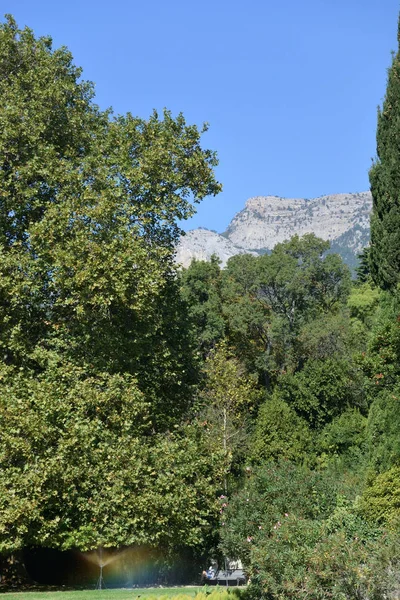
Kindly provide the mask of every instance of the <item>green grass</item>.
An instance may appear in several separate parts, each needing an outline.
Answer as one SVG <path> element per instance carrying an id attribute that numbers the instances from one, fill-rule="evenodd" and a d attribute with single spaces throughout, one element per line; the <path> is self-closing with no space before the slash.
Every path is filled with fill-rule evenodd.
<path id="1" fill-rule="evenodd" d="M 160 598 L 174 598 L 178 596 L 189 598 L 194 598 L 200 592 L 205 590 L 201 587 L 187 587 L 183 588 L 149 588 L 101 590 L 65 591 L 46 591 L 40 592 L 36 591 L 30 592 L 26 591 L 9 593 L 9 591 L 0 595 L 5 600 L 105 600 L 138 600 L 139 596 L 141 600 L 157 600 Z"/>

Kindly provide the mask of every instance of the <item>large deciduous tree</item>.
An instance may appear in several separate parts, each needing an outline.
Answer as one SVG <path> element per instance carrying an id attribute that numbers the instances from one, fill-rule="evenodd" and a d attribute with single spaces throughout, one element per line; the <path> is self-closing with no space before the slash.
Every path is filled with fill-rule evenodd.
<path id="1" fill-rule="evenodd" d="M 209 533 L 217 514 L 215 499 L 216 485 L 210 473 L 219 481 L 222 474 L 222 451 L 211 453 L 209 435 L 202 426 L 189 424 L 174 429 L 173 433 L 152 433 L 151 408 L 133 379 L 117 375 L 87 376 L 72 368 L 69 374 L 64 365 L 51 373 L 47 372 L 39 377 L 28 377 L 3 368 L 1 373 L 0 406 L 0 421 L 2 432 L 0 448 L 0 552 L 11 552 L 27 546 L 42 546 L 65 549 L 74 548 L 86 550 L 99 546 L 120 546 L 134 544 L 154 545 L 166 551 L 185 546 L 198 547 Z"/>
<path id="2" fill-rule="evenodd" d="M 188 311 L 199 350 L 203 357 L 207 357 L 209 353 L 225 334 L 225 324 L 222 313 L 221 287 L 222 283 L 222 273 L 217 256 L 212 255 L 210 262 L 193 260 L 188 268 L 183 270 L 180 277 L 181 295 L 188 307 Z"/>
<path id="3" fill-rule="evenodd" d="M 321 317 L 338 311 L 347 298 L 350 287 L 350 271 L 337 254 L 325 255 L 330 244 L 309 233 L 301 238 L 294 236 L 291 240 L 277 245 L 270 254 L 259 257 L 238 256 L 229 260 L 224 281 L 223 293 L 225 304 L 223 308 L 227 323 L 228 334 L 233 343 L 247 359 L 249 363 L 253 363 L 262 375 L 268 389 L 282 370 L 292 368 L 295 358 L 296 339 L 302 327 Z"/>
<path id="4" fill-rule="evenodd" d="M 93 104 L 93 84 L 83 81 L 66 48 L 53 50 L 50 38 L 36 38 L 30 29 L 20 30 L 10 16 L 0 27 L 0 371 L 0 414 L 2 433 L 0 444 L 0 506 L 0 550 L 9 551 L 27 544 L 89 548 L 99 544 L 118 545 L 136 542 L 198 544 L 213 512 L 213 485 L 209 477 L 212 459 L 202 449 L 204 434 L 198 431 L 184 441 L 180 432 L 182 415 L 187 414 L 195 375 L 192 348 L 183 305 L 179 297 L 173 261 L 180 220 L 193 214 L 193 203 L 221 190 L 213 175 L 216 156 L 199 145 L 202 131 L 165 111 L 161 118 L 155 112 L 146 120 L 127 115 L 116 117 Z"/>

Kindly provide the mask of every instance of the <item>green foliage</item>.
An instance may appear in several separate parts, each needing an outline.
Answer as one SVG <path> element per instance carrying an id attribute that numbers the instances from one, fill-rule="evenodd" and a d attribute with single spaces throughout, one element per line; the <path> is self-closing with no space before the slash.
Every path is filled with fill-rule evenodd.
<path id="1" fill-rule="evenodd" d="M 250 255 L 238 255 L 229 259 L 226 269 L 224 270 L 221 290 L 223 315 L 226 323 L 226 334 L 230 344 L 243 361 L 244 360 L 249 370 L 265 373 L 265 356 L 269 356 L 272 350 L 272 341 L 270 333 L 271 321 L 271 307 L 260 299 L 259 288 L 259 259 Z"/>
<path id="2" fill-rule="evenodd" d="M 377 472 L 387 471 L 391 467 L 397 464 L 400 460 L 400 391 L 397 385 L 395 388 L 383 390 L 372 403 L 368 419 L 368 423 L 366 432 L 369 454 L 371 468 Z"/>
<path id="3" fill-rule="evenodd" d="M 216 530 L 220 518 L 220 549 L 228 556 L 242 558 L 253 579 L 248 593 L 258 598 L 381 599 L 396 590 L 398 569 L 399 455 L 400 302 L 395 292 L 400 266 L 400 228 L 398 132 L 400 58 L 396 54 L 389 75 L 387 95 L 378 119 L 378 159 L 370 173 L 374 200 L 371 249 L 363 253 L 358 282 L 351 288 L 350 272 L 337 255 L 328 253 L 329 244 L 310 234 L 277 245 L 269 255 L 232 257 L 223 271 L 216 256 L 210 262 L 196 261 L 178 274 L 173 263 L 180 222 L 193 214 L 195 202 L 222 189 L 214 178 L 215 154 L 200 145 L 202 131 L 167 112 L 144 119 L 103 112 L 93 102 L 93 85 L 83 80 L 67 49 L 53 50 L 50 38 L 37 39 L 29 29 L 20 30 L 10 16 L 0 27 L 0 357 L 0 552 L 6 555 L 27 546 L 88 549 L 136 544 L 157 547 L 171 557 L 188 546 L 199 555 L 217 545 Z M 366 469 L 370 474 L 360 500 L 353 505 Z M 369 282 L 369 263 L 374 282 L 391 293 L 380 291 Z M 226 598 L 228 593 L 216 590 L 209 597 Z"/>
<path id="4" fill-rule="evenodd" d="M 182 115 L 175 119 L 166 111 L 161 120 L 155 112 L 147 121 L 131 116 L 111 118 L 110 113 L 101 113 L 92 101 L 92 85 L 79 81 L 80 71 L 73 66 L 71 55 L 64 49 L 53 51 L 49 39 L 36 39 L 30 30 L 19 31 L 10 19 L 0 29 L 2 82 L 0 86 L 2 130 L 0 145 L 2 158 L 0 188 L 3 199 L 0 212 L 1 289 L 0 303 L 5 325 L 0 339 L 9 363 L 32 365 L 32 350 L 38 346 L 58 350 L 80 363 L 84 360 L 102 370 L 127 370 L 141 379 L 157 369 L 151 361 L 155 355 L 161 373 L 165 352 L 171 353 L 171 344 L 159 338 L 169 333 L 165 323 L 168 301 L 172 301 L 174 245 L 180 232 L 177 221 L 193 214 L 191 199 L 198 201 L 207 194 L 217 193 L 221 187 L 215 181 L 211 168 L 217 163 L 214 154 L 200 147 L 200 133 L 196 127 L 187 125 Z"/>
<path id="5" fill-rule="evenodd" d="M 288 374 L 281 378 L 279 384 L 279 394 L 282 399 L 292 406 L 298 415 L 304 419 L 314 428 L 319 428 L 339 415 L 349 407 L 362 406 L 363 401 L 358 380 L 360 376 L 351 364 L 346 361 L 332 358 L 332 359 L 308 361 L 302 370 L 292 375 Z"/>
<path id="6" fill-rule="evenodd" d="M 150 406 L 131 378 L 118 375 L 84 378 L 81 372 L 60 370 L 49 379 L 32 377 L 10 370 L 2 374 L 2 393 L 0 397 L 0 419 L 2 430 L 0 457 L 2 476 L 0 483 L 0 551 L 9 551 L 29 545 L 44 545 L 48 547 L 89 549 L 100 546 L 117 546 L 135 544 L 150 544 L 168 548 L 199 545 L 209 533 L 217 514 L 215 501 L 216 485 L 209 477 L 209 472 L 218 473 L 222 457 L 210 452 L 208 435 L 204 428 L 191 425 L 179 428 L 174 434 L 152 434 Z"/>
<path id="7" fill-rule="evenodd" d="M 366 246 L 358 256 L 359 263 L 355 270 L 358 282 L 362 283 L 366 283 L 370 277 L 370 246 Z"/>
<path id="8" fill-rule="evenodd" d="M 323 256 L 328 247 L 327 243 L 310 233 L 300 238 L 296 235 L 289 241 L 277 245 L 270 255 L 265 255 L 259 258 L 259 299 L 270 307 L 272 314 L 271 324 L 268 332 L 270 346 L 273 351 L 273 361 L 271 366 L 280 371 L 292 367 L 294 348 L 299 331 L 308 323 L 324 314 L 337 311 L 347 298 L 350 287 L 350 272 L 337 255 Z"/>
<path id="9" fill-rule="evenodd" d="M 322 536 L 309 555 L 308 572 L 303 581 L 304 587 L 299 597 L 307 598 L 311 595 L 318 598 L 340 600 L 347 598 L 371 598 L 382 599 L 386 597 L 388 574 L 385 570 L 386 564 L 379 563 L 376 553 L 378 544 L 373 545 L 368 543 L 356 536 L 349 540 L 343 531 L 340 530 L 326 537 Z"/>
<path id="10" fill-rule="evenodd" d="M 282 462 L 254 472 L 250 478 L 247 487 L 230 501 L 224 509 L 223 517 L 222 542 L 231 553 L 237 551 L 245 562 L 251 581 L 247 594 L 251 598 L 286 599 L 308 598 L 335 599 L 372 597 L 382 599 L 388 591 L 396 589 L 398 579 L 393 571 L 398 563 L 399 538 L 395 533 L 385 534 L 375 526 L 365 521 L 346 498 L 337 494 L 338 488 L 329 477 Z"/>
<path id="11" fill-rule="evenodd" d="M 400 466 L 394 466 L 388 470 L 377 475 L 369 481 L 360 500 L 358 508 L 364 517 L 373 522 L 380 524 L 387 524 L 398 530 L 398 526 L 400 518 Z"/>
<path id="12" fill-rule="evenodd" d="M 400 178 L 400 158 L 398 141 L 400 134 L 399 116 L 400 112 L 400 53 L 396 52 L 393 56 L 392 64 L 388 72 L 387 86 L 386 93 L 382 108 L 378 110 L 377 139 L 377 159 L 370 171 L 370 180 L 373 199 L 373 208 L 371 222 L 370 268 L 373 281 L 382 288 L 394 290 L 399 281 L 400 267 L 400 209 L 399 200 Z"/>
<path id="13" fill-rule="evenodd" d="M 180 277 L 181 295 L 188 307 L 189 316 L 193 325 L 197 344 L 203 356 L 207 356 L 208 353 L 223 336 L 225 331 L 225 324 L 222 315 L 222 305 L 220 295 L 221 280 L 222 276 L 218 260 L 213 256 L 210 262 L 193 260 L 190 266 L 182 271 Z"/>
<path id="14" fill-rule="evenodd" d="M 319 311 L 331 310 L 338 304 L 346 299 L 350 288 L 350 274 L 348 269 L 337 255 L 322 256 L 330 245 L 311 234 L 306 234 L 302 239 L 295 235 L 290 241 L 276 245 L 270 256 L 266 255 L 260 257 L 260 266 L 261 294 L 269 302 L 276 314 L 282 317 L 287 324 L 289 331 L 294 331 L 302 319 L 313 316 Z"/>
<path id="15" fill-rule="evenodd" d="M 306 421 L 298 416 L 294 409 L 274 394 L 271 398 L 268 398 L 260 408 L 257 418 L 254 434 L 251 446 L 251 458 L 256 463 L 261 463 L 276 459 L 283 458 L 297 463 L 307 461 L 312 454 L 312 436 Z"/>
<path id="16" fill-rule="evenodd" d="M 260 394 L 256 388 L 254 378 L 250 377 L 238 360 L 232 353 L 225 342 L 220 342 L 210 354 L 204 364 L 204 371 L 205 379 L 202 394 L 204 402 L 207 406 L 223 407 L 231 416 L 234 423 L 239 424 L 245 419 L 248 414 L 255 411 L 259 402 Z"/>
<path id="17" fill-rule="evenodd" d="M 295 342 L 294 357 L 294 364 L 296 370 L 300 370 L 308 360 L 316 361 L 329 359 L 333 356 L 338 357 L 346 357 L 347 361 L 352 361 L 352 356 L 358 347 L 360 342 L 353 330 L 347 311 L 344 310 L 339 312 L 324 314 L 305 324 L 300 330 Z"/>
<path id="18" fill-rule="evenodd" d="M 319 538 L 321 526 L 320 522 L 298 517 L 294 515 L 289 515 L 278 522 L 269 535 L 263 535 L 256 545 L 251 549 L 251 580 L 255 593 L 258 597 L 271 598 L 301 598 L 304 582 L 307 578 L 309 561 L 312 555 L 313 548 Z"/>
<path id="19" fill-rule="evenodd" d="M 257 547 L 260 536 L 268 536 L 279 527 L 285 519 L 294 514 L 299 518 L 307 520 L 321 518 L 328 515 L 335 505 L 336 493 L 336 485 L 330 479 L 302 466 L 296 466 L 287 461 L 282 460 L 276 463 L 271 462 L 249 471 L 248 478 L 243 488 L 228 501 L 223 499 L 224 508 L 222 512 L 221 545 L 223 551 L 227 556 L 238 557 L 247 565 L 251 564 L 251 548 Z"/>
<path id="20" fill-rule="evenodd" d="M 249 595 L 254 598 L 283 599 L 313 598 L 343 600 L 347 598 L 374 598 L 382 600 L 397 589 L 399 579 L 397 574 L 399 539 L 397 534 L 384 534 L 376 528 L 369 526 L 354 510 L 350 504 L 339 498 L 339 502 L 327 519 L 305 517 L 290 513 L 278 521 L 271 530 L 260 530 L 251 547 L 249 559 L 249 572 L 251 576 Z"/>
<path id="21" fill-rule="evenodd" d="M 200 393 L 200 403 L 199 410 L 204 418 L 212 440 L 223 456 L 224 479 L 223 484 L 224 493 L 228 494 L 228 476 L 234 466 L 243 458 L 247 445 L 249 417 L 255 412 L 260 400 L 260 392 L 256 389 L 255 380 L 248 376 L 240 363 L 229 350 L 226 343 L 222 342 L 211 352 L 204 366 L 204 377 L 203 388 Z"/>
<path id="22" fill-rule="evenodd" d="M 180 546 L 200 546 L 209 534 L 216 515 L 216 484 L 210 474 L 220 481 L 220 456 L 209 448 L 209 435 L 201 425 L 183 423 L 191 406 L 198 373 L 185 305 L 179 295 L 174 265 L 175 245 L 180 233 L 178 221 L 193 215 L 193 204 L 221 189 L 213 174 L 216 156 L 199 145 L 202 131 L 165 111 L 161 118 L 155 112 L 147 119 L 102 112 L 93 102 L 93 85 L 80 79 L 81 71 L 73 65 L 71 54 L 64 48 L 53 50 L 50 38 L 36 38 L 30 29 L 19 30 L 11 16 L 0 27 L 0 316 L 2 324 L 0 335 L 0 419 L 3 433 L 0 443 L 0 551 L 9 552 L 27 545 L 83 549 L 134 544 L 158 545 L 167 551 Z"/>
<path id="23" fill-rule="evenodd" d="M 362 415 L 358 409 L 348 409 L 339 416 L 335 418 L 323 428 L 318 437 L 317 446 L 319 452 L 323 455 L 337 458 L 344 457 L 349 465 L 356 463 L 359 468 L 366 450 L 366 432 L 367 418 Z"/>
<path id="24" fill-rule="evenodd" d="M 378 296 L 373 291 L 367 305 L 357 312 L 357 302 L 353 302 L 353 316 L 346 306 L 351 284 L 347 267 L 334 255 L 324 256 L 328 245 L 314 236 L 304 236 L 277 246 L 271 254 L 259 257 L 239 256 L 230 259 L 226 269 L 208 280 L 205 299 L 214 298 L 215 315 L 223 319 L 225 341 L 206 362 L 207 381 L 204 398 L 207 405 L 224 407 L 235 397 L 232 416 L 236 413 L 236 428 L 244 427 L 252 405 L 243 411 L 251 393 L 241 386 L 241 377 L 233 357 L 240 357 L 248 371 L 258 375 L 259 386 L 267 389 L 267 398 L 252 418 L 252 434 L 247 457 L 249 466 L 244 469 L 246 476 L 242 489 L 228 498 L 226 493 L 220 498 L 221 514 L 221 550 L 228 556 L 241 558 L 253 578 L 249 593 L 257 597 L 283 597 L 290 592 L 296 597 L 297 584 L 309 576 L 309 566 L 315 547 L 329 536 L 337 536 L 338 549 L 342 541 L 342 529 L 351 541 L 351 531 L 363 532 L 364 522 L 350 507 L 335 506 L 339 487 L 352 498 L 360 486 L 361 471 L 365 466 L 365 434 L 367 405 L 364 387 L 364 374 L 360 367 L 359 356 L 366 347 L 366 324 L 373 321 Z M 198 301 L 194 284 L 190 281 L 191 295 L 201 314 L 204 308 Z M 329 586 L 327 580 L 314 586 L 325 594 Z M 304 465 L 326 467 L 324 474 L 319 474 Z M 211 272 L 212 265 L 202 265 L 203 273 Z M 354 570 L 360 548 L 354 549 Z M 204 327 L 205 332 L 212 320 L 208 315 Z M 332 578 L 335 566 L 332 562 L 330 574 Z M 312 596 L 313 588 L 308 586 L 308 594 Z"/>
<path id="25" fill-rule="evenodd" d="M 337 255 L 323 256 L 328 244 L 311 234 L 300 238 L 296 237 L 275 247 L 271 254 L 258 257 L 247 255 L 235 256 L 230 259 L 225 270 L 221 272 L 216 263 L 195 262 L 182 275 L 182 294 L 189 305 L 197 337 L 204 355 L 224 334 L 230 346 L 251 372 L 256 372 L 265 387 L 272 388 L 282 370 L 293 367 L 293 362 L 298 359 L 295 352 L 296 338 L 300 330 L 316 319 L 339 312 L 348 295 L 350 283 L 349 271 Z"/>
<path id="26" fill-rule="evenodd" d="M 365 353 L 362 358 L 361 365 L 365 373 L 369 380 L 369 395 L 372 400 L 375 397 L 381 392 L 382 388 L 390 388 L 396 385 L 400 373 L 399 369 L 400 349 L 400 322 L 399 318 L 400 312 L 399 301 L 396 295 L 391 295 L 387 294 L 381 294 L 380 302 L 375 314 L 371 334 L 369 337 Z"/>
<path id="27" fill-rule="evenodd" d="M 325 534 L 330 535 L 340 532 L 349 543 L 355 540 L 365 544 L 376 541 L 382 535 L 382 531 L 377 526 L 366 521 L 360 514 L 357 508 L 358 498 L 353 502 L 341 495 L 337 497 L 337 504 L 332 512 L 324 522 Z"/>
<path id="28" fill-rule="evenodd" d="M 367 282 L 363 282 L 362 284 L 353 287 L 347 301 L 347 304 L 350 310 L 351 317 L 355 318 L 367 325 L 371 325 L 371 319 L 376 311 L 380 297 L 380 290 Z"/>

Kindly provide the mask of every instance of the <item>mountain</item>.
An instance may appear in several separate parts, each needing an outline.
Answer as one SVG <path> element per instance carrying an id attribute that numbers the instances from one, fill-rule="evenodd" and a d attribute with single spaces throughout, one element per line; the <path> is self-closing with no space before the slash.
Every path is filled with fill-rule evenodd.
<path id="1" fill-rule="evenodd" d="M 176 262 L 180 264 L 184 267 L 188 267 L 193 259 L 202 260 L 209 260 L 213 254 L 217 255 L 221 261 L 221 266 L 224 267 L 230 257 L 239 254 L 247 253 L 248 250 L 238 247 L 225 237 L 213 231 L 203 228 L 199 228 L 188 232 L 181 238 L 177 249 Z M 258 253 L 249 251 L 253 254 Z"/>
<path id="2" fill-rule="evenodd" d="M 248 199 L 244 209 L 235 215 L 225 232 L 220 234 L 202 228 L 191 231 L 181 238 L 177 251 L 177 262 L 187 267 L 192 258 L 207 260 L 213 253 L 218 255 L 224 266 L 230 256 L 240 253 L 249 252 L 258 254 L 270 251 L 278 243 L 288 239 L 297 233 L 300 237 L 306 233 L 313 233 L 319 237 L 331 241 L 331 251 L 338 252 L 352 269 L 357 263 L 357 256 L 369 241 L 369 219 L 372 206 L 372 197 L 369 191 L 359 193 L 335 194 L 312 199 L 292 198 L 283 198 L 276 196 L 260 196 Z"/>

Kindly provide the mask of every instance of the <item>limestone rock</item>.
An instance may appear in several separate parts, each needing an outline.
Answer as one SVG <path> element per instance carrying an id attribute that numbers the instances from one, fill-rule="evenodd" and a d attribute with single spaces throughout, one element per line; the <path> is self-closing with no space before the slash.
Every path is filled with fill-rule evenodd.
<path id="1" fill-rule="evenodd" d="M 289 239 L 296 234 L 301 236 L 307 233 L 313 233 L 320 238 L 331 241 L 331 251 L 338 252 L 352 269 L 357 263 L 357 256 L 369 242 L 369 221 L 372 204 L 372 197 L 370 192 L 334 194 L 311 199 L 295 198 L 283 198 L 275 196 L 260 196 L 248 199 L 244 209 L 234 216 L 225 233 L 221 234 L 202 228 L 190 231 L 181 240 L 177 249 L 177 262 L 187 267 L 193 258 L 209 260 L 212 254 L 219 255 L 223 267 L 231 255 L 248 252 L 259 254 L 271 251 L 276 244 Z"/>
<path id="2" fill-rule="evenodd" d="M 177 249 L 176 258 L 176 262 L 183 267 L 188 267 L 193 259 L 209 261 L 213 254 L 217 255 L 221 261 L 221 266 L 225 267 L 229 258 L 237 254 L 247 253 L 244 249 L 236 246 L 228 239 L 217 233 L 204 228 L 199 228 L 188 232 L 181 238 Z"/>
<path id="3" fill-rule="evenodd" d="M 356 225 L 362 229 L 369 229 L 369 217 L 372 205 L 372 198 L 370 192 L 364 192 L 359 194 L 338 194 L 325 196 L 310 200 L 304 199 L 288 199 L 272 196 L 251 198 L 246 203 L 245 208 L 234 217 L 227 230 L 226 235 L 237 246 L 249 249 L 271 249 L 278 243 L 289 239 L 297 233 L 300 237 L 306 233 L 312 233 L 325 240 L 336 240 Z"/>

